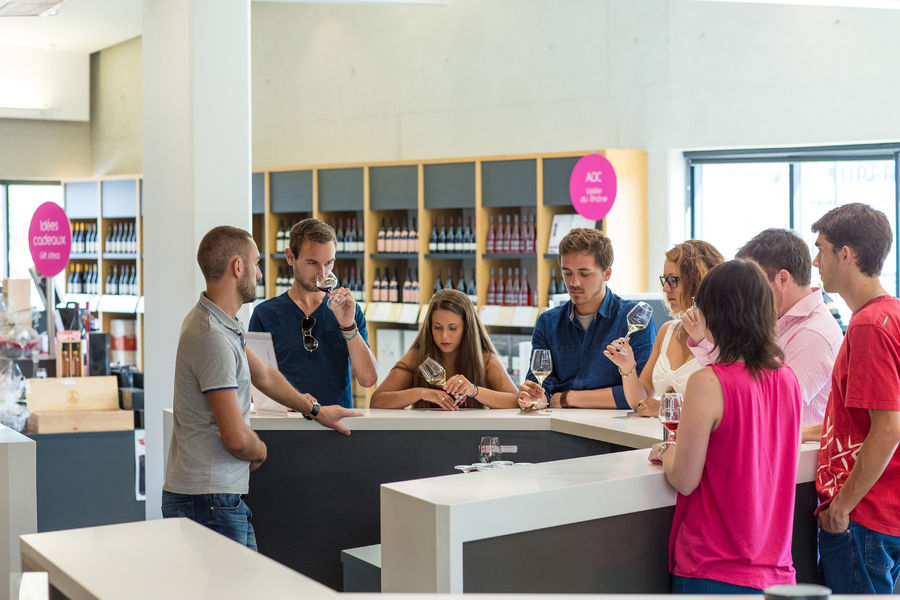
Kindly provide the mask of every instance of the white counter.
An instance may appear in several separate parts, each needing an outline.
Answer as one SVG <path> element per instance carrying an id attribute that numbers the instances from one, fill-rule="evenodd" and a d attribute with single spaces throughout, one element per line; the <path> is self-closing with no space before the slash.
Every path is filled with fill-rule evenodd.
<path id="1" fill-rule="evenodd" d="M 0 529 L 3 533 L 0 545 L 0 600 L 9 598 L 9 588 L 10 574 L 20 570 L 19 536 L 37 531 L 36 462 L 36 445 L 33 440 L 7 427 L 0 425 L 0 488 L 2 492 L 0 496 Z"/>
<path id="2" fill-rule="evenodd" d="M 22 567 L 30 571 L 47 571 L 52 585 L 72 600 L 110 599 L 155 600 L 167 598 L 247 598 L 284 599 L 333 597 L 336 593 L 324 586 L 187 519 L 165 519 L 26 535 L 21 537 Z"/>

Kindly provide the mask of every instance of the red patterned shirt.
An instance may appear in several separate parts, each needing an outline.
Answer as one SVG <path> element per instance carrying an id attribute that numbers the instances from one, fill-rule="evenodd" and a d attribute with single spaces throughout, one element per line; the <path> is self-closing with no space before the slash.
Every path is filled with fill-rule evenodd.
<path id="1" fill-rule="evenodd" d="M 855 464 L 858 453 L 869 432 L 870 424 L 869 409 L 900 411 L 900 299 L 885 295 L 871 300 L 853 314 L 834 366 L 831 391 L 825 414 L 816 483 L 820 504 L 817 513 L 827 506 L 846 480 Z M 896 451 L 879 479 L 850 514 L 852 520 L 870 529 L 889 535 L 900 536 L 900 453 Z"/>

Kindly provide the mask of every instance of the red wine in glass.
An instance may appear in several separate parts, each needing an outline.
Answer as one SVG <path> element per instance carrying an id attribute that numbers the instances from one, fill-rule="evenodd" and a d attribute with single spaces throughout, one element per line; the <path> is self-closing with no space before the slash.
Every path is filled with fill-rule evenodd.
<path id="1" fill-rule="evenodd" d="M 662 424 L 669 432 L 674 433 L 677 431 L 678 424 L 678 420 L 673 420 L 669 421 L 662 421 Z"/>

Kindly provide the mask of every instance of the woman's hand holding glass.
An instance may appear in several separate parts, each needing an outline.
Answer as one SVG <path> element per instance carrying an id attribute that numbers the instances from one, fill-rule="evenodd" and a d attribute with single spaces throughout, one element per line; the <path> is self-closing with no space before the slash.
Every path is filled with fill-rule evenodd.
<path id="1" fill-rule="evenodd" d="M 459 403 L 463 403 L 467 397 L 472 396 L 476 391 L 475 387 L 465 376 L 457 374 L 450 377 L 443 386 L 444 391 L 458 399 Z"/>
<path id="2" fill-rule="evenodd" d="M 432 404 L 444 410 L 451 411 L 459 410 L 459 406 L 455 399 L 442 389 L 437 389 L 421 388 L 421 399 Z"/>
<path id="3" fill-rule="evenodd" d="M 616 365 L 622 373 L 627 373 L 636 367 L 636 361 L 628 338 L 623 337 L 611 342 L 604 351 L 604 355 Z"/>

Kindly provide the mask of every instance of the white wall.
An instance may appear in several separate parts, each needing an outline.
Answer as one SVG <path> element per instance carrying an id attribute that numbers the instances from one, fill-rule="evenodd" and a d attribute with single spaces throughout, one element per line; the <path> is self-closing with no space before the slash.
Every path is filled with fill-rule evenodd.
<path id="1" fill-rule="evenodd" d="M 862 142 L 900 139 L 900 113 L 894 106 L 900 87 L 894 64 L 900 48 L 900 11 L 648 0 L 453 0 L 445 8 L 253 3 L 253 163 L 261 166 L 535 152 L 610 147 L 647 149 L 649 156 L 651 286 L 665 249 L 685 237 L 683 149 Z"/>
<path id="2" fill-rule="evenodd" d="M 78 121 L 87 121 L 89 117 L 89 54 L 83 53 L 14 46 L 0 46 L 0 118 L 43 119 Z"/>

